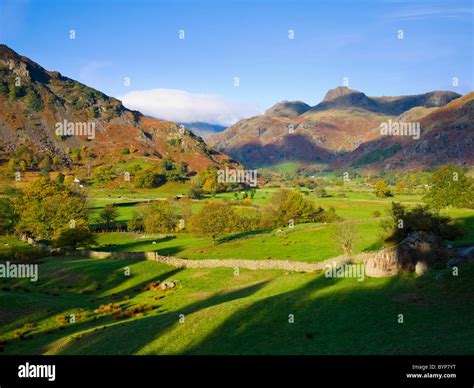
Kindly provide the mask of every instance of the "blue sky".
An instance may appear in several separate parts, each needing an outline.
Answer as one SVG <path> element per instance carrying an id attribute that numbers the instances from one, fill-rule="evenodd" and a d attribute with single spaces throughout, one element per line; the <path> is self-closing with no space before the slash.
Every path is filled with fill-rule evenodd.
<path id="1" fill-rule="evenodd" d="M 0 7 L 0 40 L 21 54 L 29 57 L 49 70 L 55 70 L 116 97 L 123 98 L 125 105 L 143 110 L 147 113 L 178 121 L 199 120 L 226 125 L 239 118 L 260 112 L 279 101 L 299 99 L 313 106 L 322 99 L 327 90 L 342 84 L 344 76 L 348 78 L 349 87 L 360 90 L 369 95 L 397 95 L 421 93 L 433 90 L 450 90 L 465 93 L 473 90 L 473 6 L 472 1 L 201 1 L 146 1 L 74 0 L 61 2 L 48 0 L 2 0 Z M 459 86 L 452 86 L 453 77 L 459 78 Z M 70 39 L 69 31 L 75 29 L 76 39 Z M 179 39 L 179 30 L 184 30 L 185 40 Z M 289 30 L 294 30 L 294 39 L 289 39 Z M 234 86 L 234 77 L 239 77 L 239 86 Z M 399 30 L 403 30 L 403 39 L 398 39 Z M 130 78 L 130 85 L 125 85 L 125 77 Z"/>

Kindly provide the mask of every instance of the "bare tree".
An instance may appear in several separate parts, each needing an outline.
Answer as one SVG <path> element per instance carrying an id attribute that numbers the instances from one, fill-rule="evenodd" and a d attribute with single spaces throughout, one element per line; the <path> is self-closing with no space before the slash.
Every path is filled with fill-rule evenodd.
<path id="1" fill-rule="evenodd" d="M 343 248 L 344 254 L 348 255 L 352 255 L 354 246 L 356 241 L 358 237 L 358 232 L 354 223 L 350 222 L 343 222 L 336 225 L 333 233 L 333 237 L 338 244 Z"/>

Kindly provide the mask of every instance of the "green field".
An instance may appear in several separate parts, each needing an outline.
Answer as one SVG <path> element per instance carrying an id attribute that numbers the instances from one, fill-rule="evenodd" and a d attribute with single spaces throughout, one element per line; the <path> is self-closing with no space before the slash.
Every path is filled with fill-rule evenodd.
<path id="1" fill-rule="evenodd" d="M 263 173 L 271 173 L 276 174 L 274 173 L 288 174 L 292 175 L 296 173 L 300 165 L 298 161 L 286 161 L 288 162 L 284 162 L 276 164 L 271 165 L 263 166 L 258 169 Z"/>
<path id="2" fill-rule="evenodd" d="M 329 279 L 320 274 L 285 273 L 280 271 L 242 271 L 235 277 L 232 269 L 180 270 L 153 262 L 54 257 L 43 260 L 39 270 L 42 275 L 37 283 L 14 280 L 3 280 L 0 301 L 1 318 L 0 339 L 3 354 L 471 354 L 474 350 L 474 294 L 466 291 L 471 288 L 474 275 L 474 265 L 463 265 L 457 278 L 447 271 L 433 271 L 421 278 L 408 275 L 377 279 L 365 279 L 362 283 L 352 278 Z M 109 313 L 96 313 L 95 309 L 106 303 L 116 303 L 124 308 L 146 304 L 150 306 L 146 311 L 121 320 Z M 143 286 L 154 280 L 176 280 L 177 288 L 166 291 L 140 291 Z M 131 267 L 131 277 L 124 277 L 125 266 Z M 75 314 L 75 322 L 68 324 L 71 314 Z M 398 323 L 399 314 L 403 314 L 404 323 Z M 294 318 L 294 323 L 289 323 L 290 313 Z M 434 280 L 440 274 L 445 277 Z"/>
<path id="3" fill-rule="evenodd" d="M 9 279 L 0 279 L 0 354 L 471 354 L 474 350 L 474 293 L 465 291 L 473 288 L 474 264 L 459 266 L 459 276 L 453 276 L 450 270 L 432 270 L 422 277 L 410 274 L 378 279 L 328 278 L 322 273 L 302 273 L 273 270 L 250 271 L 241 269 L 238 277 L 231 268 L 199 269 L 179 269 L 152 261 L 92 259 L 69 256 L 57 256 L 33 261 L 40 264 L 38 282 Z M 160 254 L 195 260 L 214 259 L 280 260 L 318 262 L 343 254 L 334 237 L 335 223 L 323 224 L 307 223 L 278 229 L 231 235 L 215 240 L 184 231 L 164 235 L 124 232 L 95 233 L 96 243 L 91 249 L 109 252 L 132 252 L 155 251 Z M 346 222 L 353 222 L 357 230 L 355 253 L 379 250 L 384 246 L 384 233 L 380 222 L 388 216 L 392 200 L 411 207 L 422 202 L 421 195 L 402 195 L 381 199 L 363 184 L 355 182 L 346 186 L 326 188 L 330 197 L 318 198 L 313 190 L 301 189 L 304 196 L 325 209 L 333 211 Z M 152 190 L 88 188 L 89 222 L 100 229 L 99 213 L 108 204 L 116 204 L 118 211 L 117 226 L 123 227 L 134 214 L 146 211 L 148 204 L 156 200 L 172 200 L 178 214 L 188 208 L 198 212 L 207 201 L 229 201 L 235 205 L 261 207 L 271 204 L 271 197 L 281 188 L 264 187 L 257 190 L 253 199 L 244 200 L 241 192 L 236 200 L 233 193 L 221 193 L 198 200 L 175 199 L 176 194 L 186 194 L 190 184 L 172 183 Z M 464 227 L 467 234 L 450 244 L 465 246 L 474 245 L 474 210 L 449 208 L 442 211 Z M 8 256 L 11 250 L 32 251 L 32 247 L 14 237 L 0 237 L 0 254 Z M 167 291 L 143 289 L 150 282 L 172 280 L 177 286 Z M 403 314 L 404 323 L 398 323 L 399 314 Z M 125 276 L 125 268 L 130 268 L 131 276 Z"/>
<path id="4" fill-rule="evenodd" d="M 153 245 L 153 239 L 139 238 L 131 234 L 123 234 L 99 235 L 100 250 L 121 251 L 156 251 L 161 254 L 193 259 L 232 258 L 261 260 L 269 258 L 312 262 L 324 260 L 342 254 L 341 248 L 337 246 L 332 237 L 333 225 L 302 225 L 287 233 L 280 235 L 274 232 L 262 236 L 258 235 L 216 244 L 210 239 L 183 233 L 178 233 L 169 238 L 158 241 Z M 366 186 L 354 184 L 349 187 L 344 187 L 329 189 L 330 197 L 318 198 L 314 192 L 303 189 L 306 198 L 313 200 L 315 204 L 327 210 L 333 208 L 337 215 L 348 221 L 356 221 L 359 237 L 354 252 L 382 249 L 384 236 L 380 224 L 381 218 L 386 218 L 393 202 L 400 202 L 408 206 L 414 206 L 421 203 L 421 195 L 398 195 L 388 198 L 377 198 Z M 89 218 L 92 225 L 99 225 L 99 212 L 107 204 L 114 203 L 118 210 L 117 222 L 124 226 L 133 215 L 145 211 L 147 203 L 144 199 L 154 200 L 163 199 L 162 193 L 168 193 L 168 199 L 182 192 L 183 184 L 178 183 L 163 186 L 159 194 L 157 190 L 144 190 L 139 198 L 130 199 L 130 195 L 122 193 L 119 197 L 112 190 L 108 199 L 100 198 L 97 189 L 90 193 L 95 196 L 89 200 Z M 474 244 L 474 209 L 456 209 L 452 208 L 441 212 L 450 216 L 464 227 L 466 234 L 451 244 L 462 246 Z M 183 200 L 174 202 L 177 211 L 190 206 L 193 212 L 199 211 L 207 200 L 227 200 L 233 203 L 243 203 L 241 192 L 236 202 L 233 193 L 218 193 L 214 197 L 208 196 L 199 201 Z M 264 207 L 269 204 L 272 197 L 280 188 L 262 188 L 256 190 L 255 196 L 246 206 Z"/>
<path id="5" fill-rule="evenodd" d="M 224 259 L 249 259 L 256 260 L 275 259 L 312 262 L 322 261 L 342 254 L 342 250 L 336 243 L 332 237 L 334 225 L 302 225 L 292 229 L 286 228 L 283 233 L 274 232 L 235 239 L 225 242 L 215 243 L 209 238 L 200 237 L 185 233 L 181 233 L 165 237 L 142 238 L 143 234 L 127 233 L 112 233 L 98 234 L 97 242 L 101 245 L 97 250 L 112 251 L 155 251 L 163 255 L 171 255 L 191 259 L 211 259 L 215 258 Z M 383 247 L 380 230 L 379 223 L 375 221 L 358 223 L 359 238 L 354 251 L 359 252 L 379 249 Z"/>
<path id="6" fill-rule="evenodd" d="M 122 201 L 127 200 L 142 200 L 147 199 L 170 198 L 180 193 L 182 194 L 186 194 L 190 187 L 190 183 L 171 182 L 154 189 L 119 188 L 114 189 L 95 187 L 89 187 L 88 190 L 89 197 L 93 199 Z"/>

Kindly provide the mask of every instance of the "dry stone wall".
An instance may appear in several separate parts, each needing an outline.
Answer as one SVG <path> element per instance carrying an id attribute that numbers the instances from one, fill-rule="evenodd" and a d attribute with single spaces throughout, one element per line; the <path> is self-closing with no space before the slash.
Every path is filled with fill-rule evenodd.
<path id="1" fill-rule="evenodd" d="M 272 269 L 301 272 L 311 272 L 324 270 L 329 266 L 339 266 L 352 263 L 365 263 L 365 271 L 367 276 L 374 277 L 392 276 L 404 272 L 411 272 L 424 267 L 423 273 L 436 261 L 445 260 L 453 256 L 452 252 L 446 248 L 440 239 L 427 233 L 418 232 L 412 234 L 399 244 L 395 246 L 386 248 L 376 252 L 361 253 L 351 256 L 340 256 L 320 262 L 312 263 L 278 260 L 217 259 L 201 260 L 192 260 L 169 256 L 162 256 L 155 252 L 107 252 L 88 250 L 68 250 L 53 248 L 28 240 L 32 244 L 43 247 L 48 253 L 53 254 L 78 255 L 98 259 L 121 259 L 154 260 L 172 266 L 180 268 L 215 268 L 219 267 L 242 268 L 253 270 L 268 270 Z"/>

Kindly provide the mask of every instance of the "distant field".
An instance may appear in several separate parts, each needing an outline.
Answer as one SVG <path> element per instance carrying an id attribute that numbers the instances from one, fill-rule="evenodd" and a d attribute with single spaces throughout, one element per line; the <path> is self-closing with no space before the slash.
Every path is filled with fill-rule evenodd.
<path id="1" fill-rule="evenodd" d="M 263 188 L 261 189 L 257 189 L 253 199 L 251 199 L 251 204 L 259 206 L 263 206 L 268 205 L 273 194 L 280 190 L 279 188 Z M 217 199 L 227 199 L 233 202 L 234 198 L 234 193 L 217 193 L 214 198 Z M 211 199 L 211 196 L 207 195 L 204 199 Z M 242 193 L 239 193 L 239 199 L 242 199 Z"/>
<path id="2" fill-rule="evenodd" d="M 341 254 L 340 250 L 333 243 L 330 235 L 331 225 L 308 232 L 296 232 L 292 234 L 303 233 L 302 240 L 297 243 L 300 249 L 293 245 L 292 238 L 286 246 L 276 236 L 259 241 L 257 237 L 215 245 L 203 238 L 180 234 L 174 241 L 168 241 L 152 246 L 144 242 L 135 246 L 142 250 L 151 250 L 162 249 L 166 252 L 175 252 L 178 256 L 198 259 L 219 257 L 224 258 L 244 258 L 263 259 L 268 257 L 293 260 L 316 261 Z M 336 214 L 346 220 L 368 221 L 364 226 L 360 226 L 360 240 L 356 250 L 379 249 L 383 247 L 378 218 L 387 216 L 393 202 L 400 202 L 412 207 L 423 202 L 420 195 L 398 195 L 388 198 L 378 198 L 364 186 L 352 185 L 352 187 L 344 187 L 337 189 L 327 189 L 331 197 L 317 198 L 314 192 L 302 188 L 302 193 L 307 192 L 306 198 L 313 200 L 316 205 L 327 209 L 334 208 Z M 143 190 L 138 194 L 125 191 L 109 191 L 110 198 L 100 197 L 101 190 L 92 190 L 91 196 L 89 217 L 91 224 L 98 225 L 99 211 L 107 204 L 116 203 L 119 215 L 117 221 L 124 224 L 133 217 L 134 213 L 144 211 L 146 204 L 145 199 L 171 198 L 184 191 L 185 184 L 173 183 L 154 190 Z M 474 209 L 452 209 L 442 211 L 466 227 L 466 235 L 453 243 L 456 245 L 467 245 L 474 244 Z M 184 206 L 190 206 L 194 212 L 199 211 L 207 200 L 228 200 L 235 203 L 234 193 L 220 193 L 212 197 L 208 195 L 199 201 L 176 201 L 175 205 L 178 211 Z M 254 198 L 248 204 L 259 207 L 270 205 L 271 197 L 281 188 L 262 188 L 256 190 Z M 242 193 L 239 193 L 238 200 L 242 200 Z M 126 242 L 122 239 L 122 245 L 127 246 Z M 115 249 L 129 249 L 121 246 Z M 134 194 L 136 199 L 129 199 Z"/>
<path id="3" fill-rule="evenodd" d="M 259 260 L 272 259 L 312 262 L 320 261 L 343 254 L 342 250 L 337 244 L 332 236 L 334 225 L 307 225 L 298 230 L 286 233 L 266 235 L 258 235 L 242 239 L 238 239 L 216 244 L 209 238 L 197 237 L 186 233 L 182 233 L 162 238 L 139 238 L 140 234 L 128 233 L 110 233 L 98 235 L 98 241 L 103 251 L 155 251 L 163 255 L 172 255 L 192 259 L 211 259 L 215 258 L 226 259 L 230 258 Z M 383 246 L 378 222 L 374 221 L 356 224 L 360 236 L 355 247 L 355 252 L 359 252 L 379 249 Z"/>
<path id="4" fill-rule="evenodd" d="M 465 291 L 472 288 L 474 265 L 463 265 L 457 277 L 452 277 L 449 271 L 433 271 L 420 278 L 408 275 L 359 281 L 353 278 L 330 279 L 321 274 L 285 273 L 281 271 L 255 271 L 241 270 L 237 277 L 232 269 L 181 270 L 150 261 L 84 259 L 72 257 L 55 257 L 41 262 L 39 270 L 40 280 L 35 283 L 24 280 L 1 280 L 0 307 L 2 322 L 0 333 L 3 354 L 235 354 L 472 354 L 474 350 L 474 294 Z M 133 307 L 140 311 L 145 304 L 150 307 L 144 311 L 132 314 L 130 318 L 119 319 L 110 312 L 94 312 L 98 307 L 112 302 L 121 308 Z M 144 291 L 141 287 L 155 280 L 174 280 L 178 287 L 168 291 Z M 398 314 L 404 314 L 404 324 L 397 323 Z M 131 276 L 124 276 L 124 267 L 130 268 Z M 70 314 L 75 314 L 75 323 L 69 323 Z M 294 318 L 294 323 L 289 323 L 290 313 Z M 434 280 L 439 273 L 443 279 Z"/>
<path id="5" fill-rule="evenodd" d="M 119 200 L 124 199 L 145 199 L 168 198 L 173 197 L 178 194 L 186 194 L 190 187 L 190 182 L 183 183 L 177 182 L 169 182 L 164 185 L 154 189 L 140 189 L 132 188 L 128 189 L 124 188 L 118 189 L 114 189 L 91 187 L 88 188 L 89 197 L 93 199 L 115 199 Z"/>
<path id="6" fill-rule="evenodd" d="M 327 193 L 333 197 L 343 200 L 345 199 L 360 200 L 369 200 L 378 203 L 404 202 L 408 202 L 421 203 L 422 201 L 421 196 L 417 195 L 394 195 L 393 197 L 383 198 L 376 197 L 374 193 L 366 189 L 356 188 L 350 189 L 351 191 L 347 189 L 342 188 L 338 190 L 332 188 L 327 189 Z"/>
<path id="7" fill-rule="evenodd" d="M 220 258 L 254 259 L 256 260 L 275 259 L 295 261 L 316 262 L 343 254 L 342 250 L 337 244 L 332 236 L 334 225 L 324 225 L 279 235 L 267 236 L 257 236 L 245 239 L 235 240 L 219 244 L 205 249 L 198 247 L 183 250 L 177 255 L 193 259 Z M 379 232 L 379 226 L 377 222 L 357 223 L 357 228 L 360 236 L 353 251 L 357 252 L 379 249 L 383 246 Z"/>
<path id="8" fill-rule="evenodd" d="M 276 164 L 264 166 L 260 167 L 259 170 L 261 170 L 276 173 L 290 174 L 291 175 L 295 174 L 300 166 L 300 163 L 297 161 L 287 161 L 289 162 L 284 162 Z"/>
<path id="9" fill-rule="evenodd" d="M 91 225 L 99 225 L 101 222 L 99 216 L 100 212 L 106 205 L 110 204 L 114 204 L 117 208 L 118 216 L 116 221 L 124 223 L 132 219 L 133 215 L 138 212 L 142 209 L 146 202 L 141 203 L 136 201 L 111 201 L 107 200 L 103 201 L 97 201 L 97 200 L 89 204 L 89 221 Z"/>

